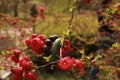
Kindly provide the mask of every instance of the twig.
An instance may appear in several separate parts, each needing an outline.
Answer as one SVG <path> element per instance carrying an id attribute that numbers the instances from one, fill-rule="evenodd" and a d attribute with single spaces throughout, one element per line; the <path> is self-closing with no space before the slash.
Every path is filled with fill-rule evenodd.
<path id="1" fill-rule="evenodd" d="M 35 66 L 37 67 L 36 70 L 36 71 L 40 69 L 44 68 L 50 65 L 58 63 L 60 61 L 53 61 L 55 62 L 50 62 L 47 64 L 40 66 Z"/>
<path id="2" fill-rule="evenodd" d="M 29 47 L 27 47 L 27 48 L 21 51 L 21 53 L 25 52 L 27 50 L 31 48 Z"/>
<path id="3" fill-rule="evenodd" d="M 74 17 L 74 10 L 72 9 L 71 13 L 71 17 L 69 21 L 69 24 L 68 29 L 71 29 L 72 22 Z"/>

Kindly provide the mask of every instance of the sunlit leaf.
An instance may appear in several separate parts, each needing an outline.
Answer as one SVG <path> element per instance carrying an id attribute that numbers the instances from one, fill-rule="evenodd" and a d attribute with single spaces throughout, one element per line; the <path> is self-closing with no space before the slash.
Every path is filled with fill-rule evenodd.
<path id="1" fill-rule="evenodd" d="M 5 68 L 2 66 L 0 66 L 0 70 L 3 70 Z"/>
<path id="2" fill-rule="evenodd" d="M 53 56 L 51 55 L 47 57 L 44 57 L 44 59 L 48 62 L 49 62 L 51 57 Z"/>

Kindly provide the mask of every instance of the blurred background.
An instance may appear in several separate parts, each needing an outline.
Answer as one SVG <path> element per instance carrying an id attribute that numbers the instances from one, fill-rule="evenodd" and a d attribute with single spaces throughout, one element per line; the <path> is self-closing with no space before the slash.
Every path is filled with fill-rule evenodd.
<path id="1" fill-rule="evenodd" d="M 24 43 L 25 39 L 29 36 L 34 33 L 39 34 L 43 34 L 47 37 L 48 37 L 55 34 L 59 36 L 60 37 L 64 35 L 68 29 L 69 24 L 69 20 L 71 16 L 71 14 L 70 10 L 73 6 L 73 2 L 76 1 L 75 5 L 76 7 L 74 11 L 72 26 L 70 38 L 72 44 L 80 48 L 82 47 L 86 49 L 86 52 L 91 53 L 93 49 L 93 48 L 96 49 L 96 44 L 94 47 L 88 46 L 86 45 L 90 45 L 96 43 L 98 39 L 99 30 L 102 25 L 101 24 L 99 20 L 99 14 L 100 12 L 108 7 L 112 7 L 120 3 L 120 0 L 110 0 L 110 2 L 111 3 L 107 3 L 104 1 L 109 1 L 109 0 L 92 0 L 89 2 L 84 2 L 88 0 L 0 0 L 0 54 L 2 54 L 6 53 L 6 50 L 9 50 L 13 48 L 22 49 L 26 47 Z M 120 71 L 117 72 L 119 72 L 118 76 L 119 78 L 116 78 L 115 67 L 113 66 L 117 64 L 109 64 L 114 62 L 113 58 L 114 59 L 115 57 L 110 55 L 106 60 L 106 57 L 103 61 L 99 61 L 98 64 L 105 64 L 107 63 L 109 65 L 100 66 L 102 70 L 100 72 L 99 79 L 95 79 L 98 80 L 118 80 L 120 79 L 119 74 L 120 76 Z M 46 72 L 39 72 L 40 76 L 38 80 L 73 80 L 69 73 L 60 71 L 59 71 L 55 73 L 49 72 L 51 73 L 46 74 Z M 115 18 L 112 20 L 116 23 L 113 25 L 116 31 L 117 37 L 116 35 L 115 41 L 119 43 L 120 41 L 119 33 L 120 27 L 120 18 Z M 88 75 L 83 75 L 85 76 L 80 76 L 79 80 L 88 80 Z M 120 51 L 118 50 L 114 50 L 110 51 L 109 49 L 108 53 L 120 53 Z M 42 14 L 39 10 L 40 6 L 44 8 L 44 12 Z M 9 78 L 8 78 L 4 80 L 9 80 Z M 119 58 L 118 61 L 120 63 Z M 3 57 L 0 58 L 3 59 Z M 115 75 L 112 74 L 115 73 Z"/>

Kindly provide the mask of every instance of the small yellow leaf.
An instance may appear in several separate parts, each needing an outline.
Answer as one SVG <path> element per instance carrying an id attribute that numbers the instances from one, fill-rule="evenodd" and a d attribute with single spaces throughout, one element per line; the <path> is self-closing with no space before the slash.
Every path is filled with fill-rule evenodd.
<path id="1" fill-rule="evenodd" d="M 2 55 L 6 55 L 5 51 L 2 51 Z"/>
<path id="2" fill-rule="evenodd" d="M 84 54 L 85 52 L 85 50 L 83 49 L 79 51 L 81 52 L 79 53 Z"/>
<path id="3" fill-rule="evenodd" d="M 46 57 L 43 58 L 48 62 L 49 62 L 52 56 L 51 54 L 50 56 Z"/>
<path id="4" fill-rule="evenodd" d="M 3 70 L 5 68 L 2 66 L 0 66 L 0 70 Z"/>

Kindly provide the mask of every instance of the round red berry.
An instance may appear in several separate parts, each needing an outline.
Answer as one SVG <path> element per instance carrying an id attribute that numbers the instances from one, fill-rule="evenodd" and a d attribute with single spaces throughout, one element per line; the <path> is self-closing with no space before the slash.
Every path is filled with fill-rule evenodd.
<path id="1" fill-rule="evenodd" d="M 38 35 L 38 38 L 45 42 L 45 36 L 43 35 Z"/>
<path id="2" fill-rule="evenodd" d="M 21 62 L 20 66 L 22 67 L 24 71 L 29 71 L 31 66 L 30 62 L 26 61 L 22 61 L 24 62 Z"/>
<path id="3" fill-rule="evenodd" d="M 80 59 L 76 59 L 75 61 L 76 69 L 77 67 L 78 71 L 81 71 L 83 68 L 83 64 L 81 60 Z"/>
<path id="4" fill-rule="evenodd" d="M 20 67 L 22 64 L 22 62 L 26 61 L 30 61 L 29 60 L 28 56 L 22 56 L 21 58 L 20 56 L 19 63 Z"/>
<path id="5" fill-rule="evenodd" d="M 37 74 L 33 72 L 29 71 L 30 72 L 26 72 L 26 76 L 28 80 L 37 80 Z"/>
<path id="6" fill-rule="evenodd" d="M 45 43 L 38 38 L 35 38 L 31 40 L 31 44 L 32 50 L 38 50 L 46 45 L 45 44 Z"/>
<path id="7" fill-rule="evenodd" d="M 26 45 L 29 46 L 31 45 L 31 40 L 32 39 L 28 38 L 25 40 Z"/>
<path id="8" fill-rule="evenodd" d="M 37 37 L 37 34 L 32 34 L 31 38 L 33 39 L 33 38 Z"/>
<path id="9" fill-rule="evenodd" d="M 74 63 L 74 58 L 66 57 L 65 57 L 61 59 L 59 63 L 59 66 L 61 70 L 67 71 L 71 69 Z"/>
<path id="10" fill-rule="evenodd" d="M 15 61 L 13 62 L 18 63 L 19 61 L 19 57 L 17 57 L 14 55 L 11 56 L 12 61 Z"/>
<path id="11" fill-rule="evenodd" d="M 16 80 L 23 80 L 23 76 L 21 75 L 22 76 L 15 74 L 13 74 L 13 79 Z"/>
<path id="12" fill-rule="evenodd" d="M 13 54 L 17 57 L 19 57 L 19 56 L 21 52 L 20 50 L 14 50 Z"/>
<path id="13" fill-rule="evenodd" d="M 39 8 L 39 12 L 44 12 L 45 11 L 45 7 L 41 6 Z"/>
<path id="14" fill-rule="evenodd" d="M 23 68 L 22 67 L 18 67 L 16 68 L 15 69 L 15 74 L 18 74 L 16 75 L 22 76 L 23 70 Z"/>

